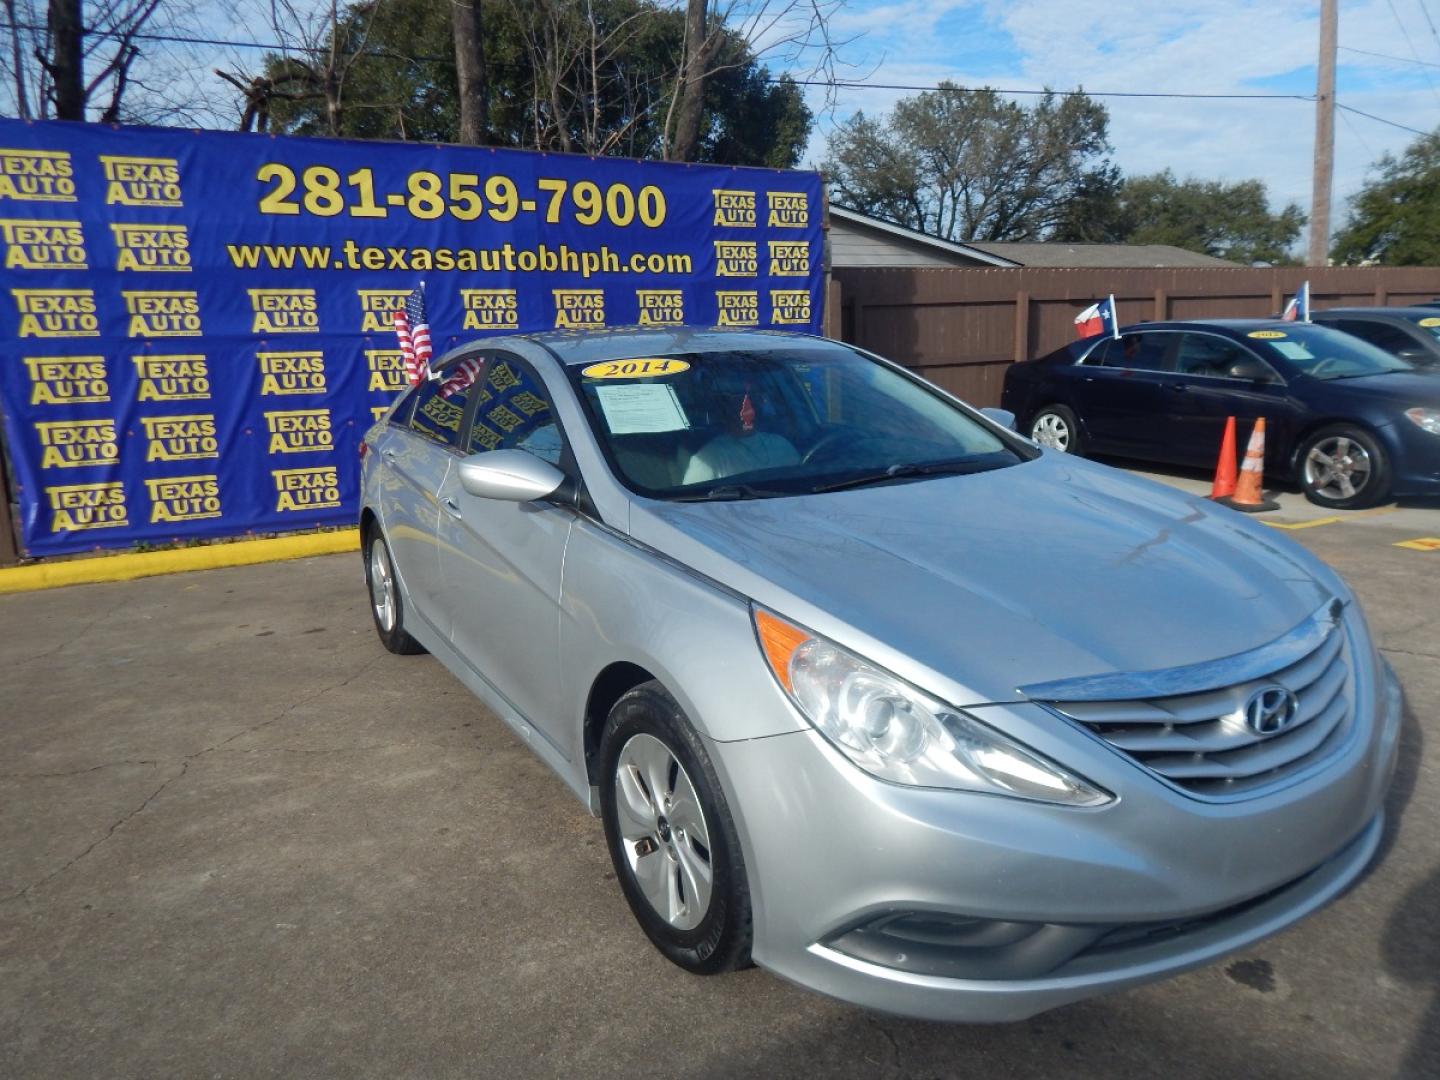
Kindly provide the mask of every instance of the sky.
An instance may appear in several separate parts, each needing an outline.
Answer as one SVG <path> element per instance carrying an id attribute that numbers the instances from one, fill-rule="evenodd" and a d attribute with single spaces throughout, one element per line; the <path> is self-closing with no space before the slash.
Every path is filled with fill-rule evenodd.
<path id="1" fill-rule="evenodd" d="M 965 86 L 1135 92 L 1315 94 L 1320 4 L 1256 0 L 1191 0 L 1182 4 L 1124 0 L 848 0 L 831 21 L 851 70 L 845 77 L 864 81 L 932 86 L 944 78 Z M 1300 100 L 1184 100 L 1107 98 L 1115 160 L 1128 175 L 1164 170 L 1209 179 L 1263 178 L 1277 207 L 1291 200 L 1310 209 L 1315 104 Z M 1340 0 L 1336 102 L 1424 132 L 1440 123 L 1440 0 Z M 1334 211 L 1337 225 L 1345 220 L 1345 197 L 1359 189 L 1372 163 L 1385 152 L 1399 154 L 1416 134 L 1341 110 L 1336 117 Z M 857 110 L 878 116 L 907 94 L 903 91 L 845 89 L 816 126 L 807 157 L 812 166 L 823 160 L 827 133 Z M 812 108 L 824 106 L 822 91 L 810 90 Z"/>
<path id="2" fill-rule="evenodd" d="M 945 78 L 961 85 L 1021 89 L 1083 89 L 1089 92 L 1260 93 L 1293 96 L 1268 100 L 1197 100 L 1102 98 L 1110 113 L 1114 159 L 1128 175 L 1164 170 L 1205 179 L 1264 179 L 1276 208 L 1293 201 L 1309 212 L 1314 131 L 1314 91 L 1320 3 L 1291 0 L 1196 0 L 1175 4 L 1146 0 L 813 0 L 832 10 L 830 29 L 843 62 L 838 74 L 846 80 L 930 87 Z M 1346 220 L 1345 198 L 1359 190 L 1376 158 L 1401 152 L 1417 135 L 1440 126 L 1440 0 L 1340 0 L 1337 102 L 1385 119 L 1389 124 L 1341 110 L 1337 115 L 1333 218 L 1337 228 Z M 178 96 L 219 106 L 180 114 L 168 122 L 227 127 L 234 123 L 235 92 L 210 74 L 215 66 L 250 71 L 257 55 L 249 50 L 172 47 L 155 59 Z M 186 12 L 163 30 L 230 40 L 272 38 L 267 17 L 276 0 L 196 0 L 164 9 Z M 813 167 L 824 161 L 827 135 L 857 110 L 879 116 L 907 91 L 873 88 L 840 88 L 828 109 L 825 90 L 806 91 L 818 118 L 804 162 Z M 808 9 L 812 0 L 716 0 L 736 8 Z M 771 68 L 803 75 L 811 62 L 780 51 L 764 55 Z M 326 12 L 329 0 L 277 0 L 302 12 Z M 21 9 L 40 10 L 44 0 L 21 0 Z M 679 7 L 685 0 L 656 0 Z"/>

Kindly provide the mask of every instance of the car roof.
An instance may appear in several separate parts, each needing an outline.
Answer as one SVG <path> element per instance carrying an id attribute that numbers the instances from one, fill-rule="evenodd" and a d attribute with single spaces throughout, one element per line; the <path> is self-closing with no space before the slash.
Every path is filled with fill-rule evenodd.
<path id="1" fill-rule="evenodd" d="M 1257 329 L 1294 327 L 1296 323 L 1283 320 L 1277 317 L 1269 318 L 1172 320 L 1159 320 L 1132 324 L 1121 327 L 1121 332 L 1142 332 L 1148 330 L 1220 329 L 1233 331 L 1238 333 L 1252 331 Z"/>
<path id="2" fill-rule="evenodd" d="M 782 331 L 707 327 L 679 327 L 660 329 L 644 327 L 617 327 L 591 330 L 559 330 L 476 339 L 451 349 L 436 364 L 444 362 L 456 354 L 479 346 L 502 349 L 523 345 L 541 346 L 567 366 L 646 356 L 672 356 L 677 354 L 713 351 L 740 351 L 775 347 L 776 343 L 811 344 L 830 340 L 813 335 Z"/>
<path id="3" fill-rule="evenodd" d="M 1427 312 L 1440 311 L 1440 306 L 1419 304 L 1402 307 L 1386 306 L 1362 306 L 1329 308 L 1313 312 L 1312 317 L 1335 315 L 1348 315 L 1381 316 L 1396 318 L 1408 321 L 1418 315 L 1423 315 Z"/>

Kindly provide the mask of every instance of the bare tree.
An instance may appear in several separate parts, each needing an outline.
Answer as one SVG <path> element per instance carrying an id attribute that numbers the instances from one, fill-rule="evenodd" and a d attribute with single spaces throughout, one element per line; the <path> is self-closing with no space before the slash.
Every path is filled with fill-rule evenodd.
<path id="1" fill-rule="evenodd" d="M 87 5 L 80 0 L 46 0 L 43 16 L 37 0 L 4 0 L 9 47 L 0 64 L 5 70 L 7 95 L 18 117 L 83 121 L 94 111 L 103 123 L 129 118 L 127 94 L 137 83 L 142 38 L 153 29 L 162 0 L 101 0 Z M 170 16 L 189 14 L 188 0 L 175 0 Z"/>
<path id="2" fill-rule="evenodd" d="M 485 142 L 488 123 L 488 84 L 484 43 L 483 0 L 451 0 L 451 15 L 458 84 L 460 115 L 458 137 L 462 144 L 481 145 Z"/>
<path id="3" fill-rule="evenodd" d="M 215 70 L 217 75 L 243 92 L 239 130 L 267 129 L 271 103 L 278 100 L 323 100 L 327 133 L 338 136 L 343 133 L 346 81 L 354 65 L 367 54 L 369 35 L 385 0 L 374 0 L 342 11 L 337 0 L 329 0 L 317 10 L 300 10 L 292 0 L 271 0 L 262 14 L 251 8 L 235 7 L 235 17 L 250 21 L 258 15 L 267 23 L 267 31 L 282 47 L 281 53 L 267 56 L 263 73 L 247 74 L 244 63 L 237 60 L 232 71 Z"/>
<path id="4" fill-rule="evenodd" d="M 602 155 L 609 153 L 645 118 L 637 88 L 618 59 L 628 41 L 642 28 L 651 11 L 641 7 L 610 24 L 602 24 L 590 0 L 509 0 L 528 54 L 534 105 L 531 114 L 531 144 L 536 148 Z M 608 122 L 607 106 L 619 102 L 629 106 L 629 121 L 618 125 Z"/>
<path id="5" fill-rule="evenodd" d="M 726 50 L 727 42 L 744 42 L 752 56 L 785 66 L 804 65 L 804 75 L 820 77 L 819 81 L 834 84 L 838 49 L 844 42 L 835 41 L 830 32 L 830 19 L 844 0 L 686 0 L 684 45 L 665 123 L 666 141 L 663 155 L 667 160 L 692 161 L 700 146 L 706 81 L 739 62 L 733 49 Z M 833 84 L 826 94 L 833 101 Z"/>

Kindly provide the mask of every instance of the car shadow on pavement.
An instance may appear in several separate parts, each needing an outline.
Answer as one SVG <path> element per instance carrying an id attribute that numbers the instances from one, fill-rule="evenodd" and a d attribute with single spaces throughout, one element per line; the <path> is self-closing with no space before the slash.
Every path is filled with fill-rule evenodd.
<path id="1" fill-rule="evenodd" d="M 1411 1078 L 1440 1076 L 1440 937 L 1435 930 L 1435 914 L 1440 908 L 1440 867 L 1410 891 L 1391 914 L 1382 945 L 1383 960 L 1390 973 L 1411 986 L 1430 990 L 1431 996 L 1428 1008 L 1418 1027 L 1418 1034 L 1408 1049 L 1397 1076 Z"/>
<path id="2" fill-rule="evenodd" d="M 1436 914 L 1440 909 L 1440 866 L 1435 870 L 1406 893 L 1388 919 L 1381 945 L 1382 961 L 1390 974 L 1421 993 L 1428 990 L 1431 996 L 1425 1016 L 1418 1027 L 1418 1033 L 1396 1075 L 1400 1077 L 1440 1077 L 1440 934 L 1436 930 Z M 1418 719 L 1407 701 L 1404 712 L 1399 760 L 1396 776 L 1387 800 L 1388 830 L 1376 864 L 1388 855 L 1398 833 L 1401 818 L 1418 781 L 1424 739 Z"/>

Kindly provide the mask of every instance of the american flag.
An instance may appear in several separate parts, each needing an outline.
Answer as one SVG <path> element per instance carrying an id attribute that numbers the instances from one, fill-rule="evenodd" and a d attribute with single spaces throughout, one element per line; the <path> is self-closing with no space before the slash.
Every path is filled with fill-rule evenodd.
<path id="1" fill-rule="evenodd" d="M 477 358 L 466 358 L 458 363 L 440 387 L 440 396 L 446 398 L 465 390 L 477 381 L 484 371 L 484 361 Z"/>
<path id="2" fill-rule="evenodd" d="M 428 374 L 428 363 L 433 353 L 428 318 L 425 308 L 423 287 L 416 289 L 407 297 L 403 307 L 395 311 L 393 317 L 395 329 L 404 361 L 407 380 L 412 385 L 421 382 Z"/>

